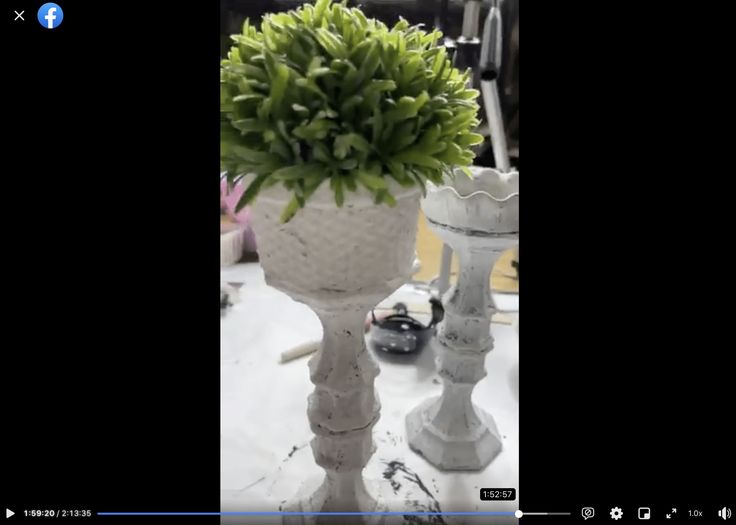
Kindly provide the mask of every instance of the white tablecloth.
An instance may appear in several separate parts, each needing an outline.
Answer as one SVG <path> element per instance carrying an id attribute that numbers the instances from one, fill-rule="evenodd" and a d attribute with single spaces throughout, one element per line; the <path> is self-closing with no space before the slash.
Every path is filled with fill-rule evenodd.
<path id="1" fill-rule="evenodd" d="M 306 481 L 313 477 L 316 484 L 324 473 L 314 462 L 309 444 L 311 437 L 306 412 L 308 395 L 314 388 L 308 378 L 307 356 L 279 365 L 280 352 L 321 337 L 321 326 L 315 314 L 306 307 L 265 284 L 261 268 L 256 262 L 222 269 L 222 281 L 244 282 L 239 301 L 221 321 L 221 482 L 223 511 L 278 511 Z M 494 416 L 503 439 L 503 452 L 481 472 L 443 473 L 410 450 L 405 439 L 404 419 L 407 413 L 427 397 L 440 395 L 441 389 L 430 345 L 417 356 L 374 355 L 381 367 L 376 386 L 382 404 L 381 417 L 373 430 L 377 449 L 364 471 L 366 479 L 383 480 L 382 493 L 392 511 L 516 511 L 518 502 L 486 502 L 479 499 L 479 488 L 518 488 L 518 338 L 511 326 L 492 324 L 495 347 L 486 360 L 487 375 L 474 390 L 473 401 Z M 514 517 L 445 517 L 441 521 L 424 517 L 411 523 L 513 523 Z M 387 301 L 424 302 L 428 297 L 414 296 L 404 286 Z M 279 516 L 238 517 L 237 523 L 281 523 Z M 501 309 L 518 309 L 518 296 L 496 296 L 496 302 Z"/>

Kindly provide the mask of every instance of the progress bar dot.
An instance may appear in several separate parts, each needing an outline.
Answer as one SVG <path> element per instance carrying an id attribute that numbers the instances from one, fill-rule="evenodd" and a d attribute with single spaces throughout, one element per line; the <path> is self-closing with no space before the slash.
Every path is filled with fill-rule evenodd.
<path id="1" fill-rule="evenodd" d="M 516 512 L 515 510 L 515 517 L 517 518 L 521 518 L 523 516 L 523 512 L 521 510 L 517 510 Z"/>

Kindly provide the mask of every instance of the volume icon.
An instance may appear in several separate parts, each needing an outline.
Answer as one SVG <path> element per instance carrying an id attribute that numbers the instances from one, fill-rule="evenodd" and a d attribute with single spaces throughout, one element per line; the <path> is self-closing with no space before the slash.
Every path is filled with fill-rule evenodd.
<path id="1" fill-rule="evenodd" d="M 722 518 L 724 520 L 726 520 L 732 517 L 732 512 L 730 508 L 724 507 L 723 508 L 718 510 L 718 516 Z"/>

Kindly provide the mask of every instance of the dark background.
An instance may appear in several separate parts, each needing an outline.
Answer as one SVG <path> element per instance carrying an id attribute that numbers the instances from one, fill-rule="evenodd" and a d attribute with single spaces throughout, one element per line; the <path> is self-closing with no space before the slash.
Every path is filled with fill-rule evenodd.
<path id="1" fill-rule="evenodd" d="M 34 17 L 40 3 L 16 2 L 3 10 L 3 181 L 0 192 L 3 233 L 2 453 L 0 507 L 19 509 L 67 507 L 107 511 L 207 511 L 219 509 L 218 189 L 218 77 L 223 14 L 213 2 L 188 5 L 85 3 L 61 2 L 65 17 L 61 27 L 47 32 Z M 650 506 L 657 516 L 670 507 L 702 509 L 707 524 L 722 505 L 733 507 L 733 376 L 728 243 L 731 205 L 728 191 L 714 191 L 728 170 L 706 166 L 714 138 L 692 122 L 684 63 L 708 70 L 707 57 L 690 55 L 666 29 L 682 27 L 673 11 L 644 12 L 624 20 L 612 5 L 537 2 L 525 11 L 525 203 L 523 209 L 525 331 L 522 335 L 520 509 L 527 511 L 575 511 L 593 505 L 604 522 L 609 507 L 621 506 L 629 522 L 638 506 Z M 27 8 L 26 25 L 12 23 L 12 9 Z M 653 26 L 660 30 L 657 39 L 648 39 Z"/>

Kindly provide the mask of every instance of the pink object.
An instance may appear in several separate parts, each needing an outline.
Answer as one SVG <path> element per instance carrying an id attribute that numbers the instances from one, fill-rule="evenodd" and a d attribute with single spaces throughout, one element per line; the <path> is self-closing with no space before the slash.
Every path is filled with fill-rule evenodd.
<path id="1" fill-rule="evenodd" d="M 230 219 L 240 225 L 244 233 L 244 250 L 248 252 L 255 252 L 256 248 L 255 237 L 251 225 L 251 211 L 249 207 L 243 208 L 240 212 L 236 213 L 235 211 L 237 203 L 244 191 L 244 186 L 241 184 L 237 184 L 229 191 L 227 180 L 221 180 L 221 208 L 223 208 Z"/>

